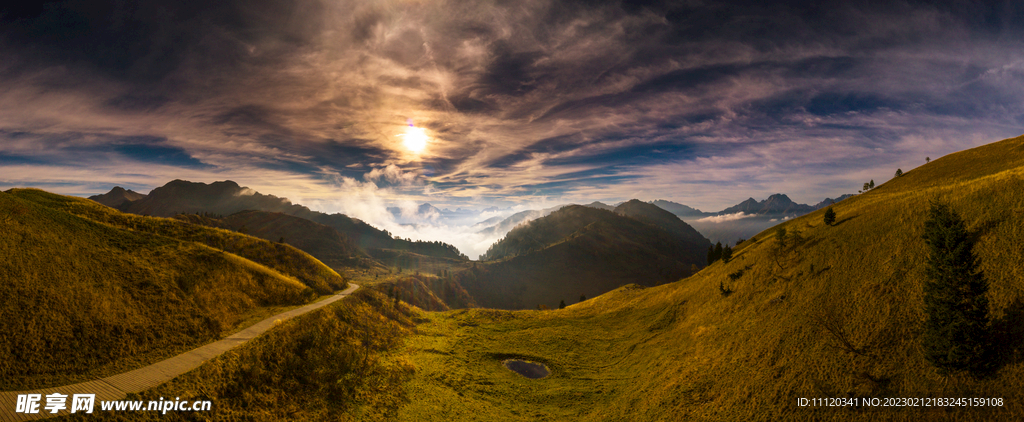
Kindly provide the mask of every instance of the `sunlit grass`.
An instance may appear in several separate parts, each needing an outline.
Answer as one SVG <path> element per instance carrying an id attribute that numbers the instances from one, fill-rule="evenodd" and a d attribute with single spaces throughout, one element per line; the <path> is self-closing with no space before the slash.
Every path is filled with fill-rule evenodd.
<path id="1" fill-rule="evenodd" d="M 559 311 L 454 311 L 431 315 L 405 349 L 418 372 L 408 385 L 411 402 L 400 410 L 401 420 L 862 420 L 1016 420 L 1024 416 L 1024 364 L 1010 357 L 992 378 L 942 377 L 924 358 L 917 343 L 923 315 L 922 288 L 926 250 L 921 237 L 930 199 L 948 200 L 979 238 L 977 251 L 990 284 L 991 310 L 997 320 L 1014 300 L 1024 298 L 1024 247 L 1024 139 L 1016 138 L 935 160 L 867 193 L 836 204 L 837 224 L 829 227 L 822 223 L 822 210 L 780 225 L 790 233 L 800 232 L 802 239 L 776 257 L 773 251 L 774 229 L 738 246 L 732 261 L 713 265 L 680 282 L 649 288 L 623 288 Z M 796 405 L 800 397 L 1002 397 L 1007 406 L 999 409 L 856 409 L 802 408 Z M 553 375 L 541 380 L 528 380 L 502 367 L 500 361 L 511 356 L 546 363 Z M 719 285 L 725 285 L 734 292 L 723 296 Z"/>
<path id="2" fill-rule="evenodd" d="M 0 389 L 9 390 L 59 385 L 109 375 L 147 364 L 213 340 L 238 328 L 240 324 L 266 314 L 266 309 L 303 304 L 315 298 L 316 292 L 302 281 L 316 286 L 318 273 L 308 271 L 323 265 L 306 255 L 276 247 L 272 243 L 235 234 L 195 230 L 173 220 L 124 215 L 90 201 L 59 196 L 35 190 L 12 190 L 0 195 L 0 287 Z M 259 263 L 191 240 L 219 239 L 237 251 L 280 269 L 276 271 Z M 336 286 L 344 281 L 332 272 Z"/>
<path id="3" fill-rule="evenodd" d="M 393 421 L 395 410 L 406 400 L 402 384 L 412 376 L 414 368 L 403 358 L 392 353 L 412 331 L 414 310 L 370 289 L 361 289 L 345 299 L 280 324 L 261 336 L 212 360 L 200 367 L 161 386 L 128 397 L 135 400 L 154 400 L 159 397 L 179 397 L 190 400 L 211 400 L 214 404 L 212 411 L 203 413 L 171 412 L 163 416 L 157 412 L 143 412 L 126 415 L 134 420 L 270 420 Z M 88 421 L 92 414 L 77 417 Z"/>
<path id="4" fill-rule="evenodd" d="M 203 244 L 237 255 L 287 275 L 295 277 L 321 294 L 328 294 L 346 287 L 344 279 L 333 270 L 306 253 L 286 244 L 276 243 L 228 230 L 208 227 L 170 218 L 149 217 L 119 212 L 86 199 L 57 195 L 34 189 L 17 189 L 10 192 L 14 196 L 35 202 L 50 208 L 85 218 L 95 222 L 133 231 Z"/>

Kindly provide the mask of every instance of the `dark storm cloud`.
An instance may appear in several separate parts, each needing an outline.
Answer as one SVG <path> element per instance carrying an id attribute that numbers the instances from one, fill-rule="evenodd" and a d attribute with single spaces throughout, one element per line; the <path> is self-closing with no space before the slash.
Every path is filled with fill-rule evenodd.
<path id="1" fill-rule="evenodd" d="M 855 190 L 861 179 L 880 179 L 894 168 L 1024 132 L 1024 6 L 1016 2 L 884 2 L 524 1 L 520 2 L 432 1 L 70 1 L 4 6 L 0 22 L 0 165 L 26 175 L 15 183 L 45 183 L 64 167 L 95 168 L 95 173 L 70 171 L 59 178 L 85 183 L 114 174 L 104 160 L 170 175 L 176 167 L 202 178 L 253 176 L 263 190 L 301 190 L 311 197 L 376 181 L 395 199 L 421 200 L 432 194 L 459 201 L 528 201 L 531 195 L 562 195 L 568 200 L 666 197 L 710 210 L 752 196 L 784 191 L 805 202 Z M 431 137 L 426 151 L 418 155 L 402 146 L 410 123 Z M 123 183 L 163 183 L 136 177 Z M 322 189 L 302 188 L 303 179 Z"/>

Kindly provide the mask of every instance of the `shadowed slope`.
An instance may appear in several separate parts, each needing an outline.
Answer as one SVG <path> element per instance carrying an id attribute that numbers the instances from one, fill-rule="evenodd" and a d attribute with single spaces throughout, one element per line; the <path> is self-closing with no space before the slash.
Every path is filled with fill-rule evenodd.
<path id="1" fill-rule="evenodd" d="M 698 254 L 706 252 L 706 247 L 710 246 L 710 242 L 696 230 L 675 215 L 652 204 L 633 199 L 614 208 L 615 213 L 622 215 L 656 226 L 679 236 L 695 248 L 692 252 Z"/>
<path id="2" fill-rule="evenodd" d="M 126 207 L 133 201 L 139 200 L 147 196 L 130 190 L 126 190 L 117 185 L 109 192 L 105 194 L 92 196 L 88 198 L 106 206 L 117 209 L 123 209 L 122 206 Z"/>
<path id="3" fill-rule="evenodd" d="M 481 306 L 507 308 L 532 308 L 539 305 L 556 306 L 563 300 L 574 301 L 582 295 L 595 296 L 625 284 L 635 283 L 654 285 L 672 281 L 692 273 L 694 265 L 699 268 L 706 260 L 706 251 L 710 243 L 705 239 L 695 240 L 644 222 L 605 210 L 573 205 L 514 229 L 502 240 L 493 245 L 485 256 L 490 261 L 456 274 L 456 278 L 477 300 Z M 683 226 L 682 221 L 669 214 Z"/>
<path id="4" fill-rule="evenodd" d="M 283 213 L 247 210 L 221 218 L 217 218 L 194 214 L 181 214 L 174 216 L 175 219 L 208 226 L 223 228 L 234 231 L 243 231 L 247 234 L 274 242 L 282 242 L 291 245 L 310 254 L 332 268 L 338 269 L 359 264 L 361 259 L 369 258 L 365 252 L 351 242 L 348 237 L 327 226 Z"/>

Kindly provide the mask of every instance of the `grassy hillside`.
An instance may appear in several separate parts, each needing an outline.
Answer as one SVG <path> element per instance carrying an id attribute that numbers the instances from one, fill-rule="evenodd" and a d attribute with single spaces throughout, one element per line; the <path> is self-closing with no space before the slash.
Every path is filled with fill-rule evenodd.
<path id="1" fill-rule="evenodd" d="M 469 262 L 463 259 L 449 258 L 445 258 L 427 255 L 423 255 L 403 250 L 385 249 L 372 249 L 367 252 L 379 262 L 389 268 L 404 272 L 434 274 L 442 274 L 446 272 L 451 272 L 465 267 Z"/>
<path id="2" fill-rule="evenodd" d="M 222 217 L 214 217 L 198 214 L 179 214 L 172 218 L 192 223 L 244 232 L 249 235 L 276 242 L 286 243 L 312 255 L 328 266 L 340 272 L 351 266 L 360 266 L 369 257 L 346 236 L 327 226 L 283 213 L 247 210 Z"/>
<path id="3" fill-rule="evenodd" d="M 555 307 L 562 301 L 573 304 L 582 296 L 593 297 L 626 284 L 654 285 L 673 281 L 692 273 L 706 262 L 707 240 L 702 238 L 700 243 L 653 225 L 605 210 L 573 205 L 567 207 L 515 229 L 489 249 L 486 257 L 492 260 L 456 273 L 455 278 L 477 301 L 481 306 L 510 309 L 534 308 L 540 305 Z"/>
<path id="4" fill-rule="evenodd" d="M 395 297 L 407 303 L 427 311 L 442 311 L 454 308 L 468 308 L 477 306 L 474 300 L 471 296 L 461 285 L 449 276 L 437 276 L 424 274 L 414 275 L 406 275 L 398 274 L 389 277 L 384 281 L 378 281 L 373 288 L 386 294 L 390 297 Z"/>
<path id="5" fill-rule="evenodd" d="M 166 218 L 144 217 L 120 212 L 85 199 L 57 195 L 34 189 L 19 189 L 8 192 L 14 196 L 31 201 L 61 211 L 120 228 L 182 240 L 200 243 L 235 254 L 285 274 L 296 278 L 321 294 L 329 294 L 336 290 L 344 289 L 347 285 L 343 278 L 334 271 L 306 253 L 286 244 L 275 243 L 227 230 L 217 229 Z"/>
<path id="6" fill-rule="evenodd" d="M 414 373 L 408 362 L 393 353 L 412 331 L 413 311 L 405 304 L 395 302 L 372 289 L 360 289 L 344 300 L 285 322 L 257 338 L 166 384 L 132 396 L 137 400 L 152 400 L 158 397 L 179 397 L 189 400 L 209 400 L 214 403 L 211 413 L 170 412 L 165 415 L 155 412 L 120 414 L 135 420 L 249 420 L 274 421 L 288 420 L 385 421 L 394 420 L 395 411 L 406 400 L 403 385 Z M 74 420 L 92 420 L 94 415 L 79 415 Z"/>
<path id="7" fill-rule="evenodd" d="M 155 233 L 150 229 L 172 222 L 128 215 L 121 223 L 140 227 L 135 230 L 86 218 L 78 214 L 117 215 L 101 206 L 83 199 L 69 198 L 34 190 L 13 190 L 0 194 L 0 276 L 0 362 L 0 389 L 7 390 L 52 386 L 108 375 L 149 363 L 220 337 L 267 307 L 297 305 L 313 299 L 317 294 L 297 279 L 247 259 L 202 244 Z"/>
<path id="8" fill-rule="evenodd" d="M 405 349 L 418 372 L 407 388 L 411 402 L 400 410 L 399 420 L 1018 420 L 1024 417 L 1024 364 L 1021 360 L 1024 287 L 1024 173 L 1024 136 L 940 158 L 868 192 L 833 205 L 839 217 L 834 227 L 822 224 L 823 209 L 780 225 L 790 233 L 800 232 L 783 250 L 774 247 L 774 229 L 738 246 L 733 261 L 717 263 L 682 281 L 653 287 L 628 286 L 558 311 L 499 311 L 478 309 L 431 314 Z M 924 359 L 919 342 L 924 315 L 922 296 L 926 247 L 921 237 L 930 199 L 947 200 L 964 218 L 978 240 L 976 251 L 990 284 L 989 297 L 993 319 L 999 330 L 1000 368 L 990 377 L 943 376 Z M 798 406 L 798 399 L 823 397 L 890 398 L 958 397 L 1003 399 L 1003 408 L 831 408 Z M 553 375 L 540 380 L 528 380 L 505 369 L 500 362 L 513 356 L 547 364 Z"/>

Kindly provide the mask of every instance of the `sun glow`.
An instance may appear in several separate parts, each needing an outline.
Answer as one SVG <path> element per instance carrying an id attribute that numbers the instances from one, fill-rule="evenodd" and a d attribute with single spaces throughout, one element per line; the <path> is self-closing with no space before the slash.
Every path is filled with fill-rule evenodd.
<path id="1" fill-rule="evenodd" d="M 403 144 L 405 148 L 414 153 L 417 154 L 421 153 L 425 148 L 429 139 L 424 129 L 409 125 L 405 130 L 405 134 L 399 135 L 403 137 Z"/>

